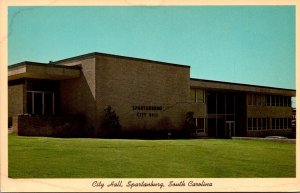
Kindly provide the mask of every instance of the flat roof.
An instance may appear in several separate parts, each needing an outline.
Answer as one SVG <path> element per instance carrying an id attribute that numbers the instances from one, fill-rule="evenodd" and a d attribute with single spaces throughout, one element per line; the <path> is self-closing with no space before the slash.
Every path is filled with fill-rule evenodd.
<path id="1" fill-rule="evenodd" d="M 154 63 L 168 65 L 182 67 L 186 68 L 190 68 L 190 66 L 181 64 L 171 63 L 159 61 L 152 60 L 139 58 L 124 56 L 111 54 L 105 53 L 95 52 L 91 52 L 93 53 L 89 53 L 77 56 L 64 59 L 52 62 L 55 64 L 66 62 L 74 60 L 86 58 L 100 56 L 114 57 L 115 58 L 128 59 L 138 61 L 142 61 Z"/>
<path id="2" fill-rule="evenodd" d="M 35 62 L 29 61 L 25 61 L 11 65 L 8 66 L 8 69 L 16 68 L 17 67 L 27 65 L 41 66 L 54 67 L 61 68 L 76 69 L 80 69 L 80 67 L 78 66 L 68 66 L 56 64 L 54 62 L 46 63 Z"/>
<path id="3" fill-rule="evenodd" d="M 75 78 L 81 77 L 80 76 L 80 67 L 78 66 L 69 66 L 57 65 L 50 63 L 49 64 L 43 63 L 39 63 L 26 61 L 24 62 L 23 62 L 8 66 L 8 80 L 14 80 L 22 78 L 34 78 L 38 79 L 59 80 Z"/>
<path id="4" fill-rule="evenodd" d="M 204 79 L 190 78 L 190 86 L 193 87 L 198 88 L 196 87 L 203 88 L 208 88 L 220 90 L 242 91 L 247 92 L 256 92 L 274 94 L 279 94 L 291 96 L 296 96 L 296 90 L 292 89 L 279 88 L 275 87 L 264 86 L 247 84 L 221 81 L 207 80 Z"/>

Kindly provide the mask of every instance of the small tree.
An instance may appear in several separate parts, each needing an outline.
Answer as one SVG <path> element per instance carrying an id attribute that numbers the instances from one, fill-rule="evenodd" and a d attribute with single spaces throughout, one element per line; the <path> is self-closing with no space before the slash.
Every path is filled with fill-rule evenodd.
<path id="1" fill-rule="evenodd" d="M 105 115 L 104 120 L 102 125 L 104 128 L 109 130 L 110 131 L 117 131 L 121 129 L 121 126 L 119 122 L 119 118 L 116 114 L 115 111 L 113 111 L 111 106 L 110 105 L 108 106 L 104 109 L 105 113 Z"/>
<path id="2" fill-rule="evenodd" d="M 196 124 L 194 120 L 194 112 L 188 112 L 187 111 L 184 125 L 184 129 L 187 135 L 190 136 L 191 136 L 191 134 L 195 131 L 197 127 L 196 128 Z"/>

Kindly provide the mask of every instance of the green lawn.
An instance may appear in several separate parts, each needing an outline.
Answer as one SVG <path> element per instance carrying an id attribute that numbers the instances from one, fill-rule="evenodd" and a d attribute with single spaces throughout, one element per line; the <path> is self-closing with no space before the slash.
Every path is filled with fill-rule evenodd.
<path id="1" fill-rule="evenodd" d="M 24 137 L 13 135 L 9 135 L 9 177 L 16 178 L 131 178 L 208 178 L 231 177 L 235 178 L 242 177 L 295 177 L 295 144 L 290 144 L 275 142 L 244 140 L 201 139 L 193 140 L 130 140 L 70 138 L 70 139 L 39 137 Z"/>

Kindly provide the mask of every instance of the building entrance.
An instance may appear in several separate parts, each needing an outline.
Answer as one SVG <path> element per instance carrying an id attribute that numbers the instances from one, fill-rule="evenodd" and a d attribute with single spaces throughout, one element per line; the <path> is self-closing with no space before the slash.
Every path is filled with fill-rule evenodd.
<path id="1" fill-rule="evenodd" d="M 226 121 L 225 134 L 225 138 L 232 138 L 230 137 L 235 136 L 235 121 Z"/>
<path id="2" fill-rule="evenodd" d="M 211 91 L 207 91 L 207 120 L 208 135 L 209 137 L 226 138 L 235 134 L 235 117 L 236 95 L 233 93 L 227 93 Z"/>

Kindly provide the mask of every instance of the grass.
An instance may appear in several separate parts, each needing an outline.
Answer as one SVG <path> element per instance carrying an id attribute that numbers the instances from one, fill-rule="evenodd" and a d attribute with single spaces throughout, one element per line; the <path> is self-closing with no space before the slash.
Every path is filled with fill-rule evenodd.
<path id="1" fill-rule="evenodd" d="M 68 138 L 70 139 L 39 137 L 24 137 L 13 135 L 8 135 L 9 139 L 9 177 L 16 178 L 178 178 L 213 178 L 268 177 L 295 177 L 296 173 L 295 165 L 295 144 L 290 144 L 265 141 L 243 140 L 209 139 L 187 140 L 133 140 Z"/>

